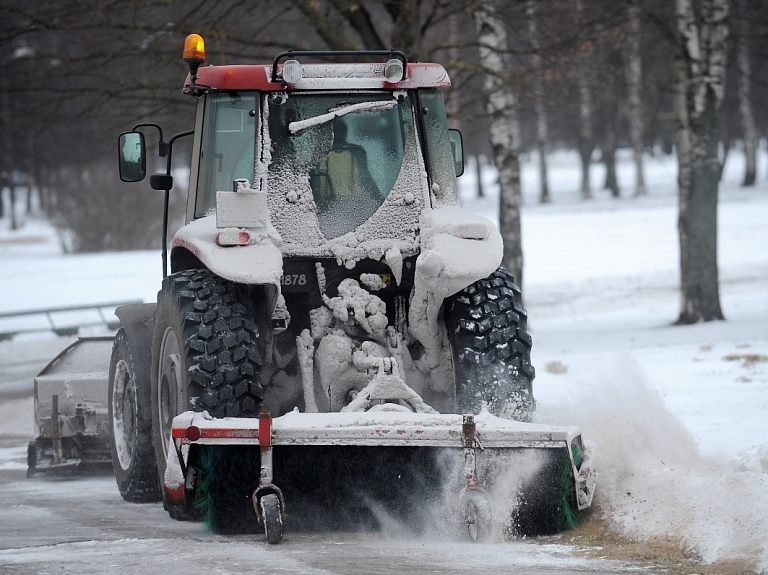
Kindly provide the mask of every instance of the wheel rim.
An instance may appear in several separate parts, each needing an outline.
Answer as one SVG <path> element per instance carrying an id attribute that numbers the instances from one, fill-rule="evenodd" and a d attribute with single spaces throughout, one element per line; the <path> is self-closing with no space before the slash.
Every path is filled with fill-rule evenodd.
<path id="1" fill-rule="evenodd" d="M 173 418 L 180 413 L 183 402 L 183 379 L 181 371 L 180 350 L 179 341 L 173 328 L 167 327 L 163 335 L 160 351 L 161 360 L 159 365 L 158 390 L 158 415 L 160 428 L 163 439 L 162 443 L 163 457 L 167 461 L 168 453 L 168 442 L 171 435 Z"/>
<path id="2" fill-rule="evenodd" d="M 116 366 L 112 400 L 113 422 L 113 431 L 115 446 L 118 462 L 123 470 L 128 470 L 134 458 L 134 442 L 136 430 L 136 392 L 134 383 L 130 375 L 127 363 L 123 360 L 119 360 Z"/>

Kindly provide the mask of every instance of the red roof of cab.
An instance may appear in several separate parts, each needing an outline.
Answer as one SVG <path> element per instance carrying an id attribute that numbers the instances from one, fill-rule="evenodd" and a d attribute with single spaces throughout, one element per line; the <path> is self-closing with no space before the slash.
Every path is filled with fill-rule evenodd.
<path id="1" fill-rule="evenodd" d="M 364 89 L 401 89 L 436 88 L 450 86 L 450 79 L 442 65 L 431 63 L 409 63 L 406 80 L 393 83 L 387 82 L 383 75 L 384 64 L 357 64 L 310 63 L 302 65 L 303 77 L 298 83 L 285 86 L 282 81 L 271 82 L 272 65 L 243 65 L 207 66 L 199 68 L 198 73 L 197 85 L 209 87 L 216 90 L 257 90 L 266 91 L 307 90 Z M 185 86 L 190 84 L 191 79 L 188 74 Z M 282 66 L 278 66 L 278 75 L 281 75 Z"/>

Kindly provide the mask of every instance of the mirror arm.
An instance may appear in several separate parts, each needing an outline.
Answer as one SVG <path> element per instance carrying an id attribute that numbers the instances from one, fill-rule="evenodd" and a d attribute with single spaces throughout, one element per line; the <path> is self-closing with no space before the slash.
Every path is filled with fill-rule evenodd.
<path id="1" fill-rule="evenodd" d="M 137 131 L 141 127 L 152 127 L 157 129 L 159 133 L 159 157 L 166 157 L 170 152 L 170 143 L 164 142 L 163 137 L 163 133 L 162 129 L 158 124 L 154 123 L 139 123 L 134 126 L 133 131 Z"/>

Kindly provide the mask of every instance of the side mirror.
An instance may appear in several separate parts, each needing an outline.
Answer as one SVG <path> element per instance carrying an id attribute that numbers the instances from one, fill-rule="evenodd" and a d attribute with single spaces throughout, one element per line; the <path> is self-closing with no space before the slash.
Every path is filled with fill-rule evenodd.
<path id="1" fill-rule="evenodd" d="M 457 178 L 464 173 L 464 157 L 462 136 L 460 131 L 456 129 L 449 129 L 448 132 L 454 163 L 455 170 Z"/>
<path id="2" fill-rule="evenodd" d="M 120 135 L 118 143 L 119 167 L 120 179 L 125 182 L 137 182 L 143 180 L 146 175 L 146 147 L 143 133 L 139 132 L 125 132 Z"/>

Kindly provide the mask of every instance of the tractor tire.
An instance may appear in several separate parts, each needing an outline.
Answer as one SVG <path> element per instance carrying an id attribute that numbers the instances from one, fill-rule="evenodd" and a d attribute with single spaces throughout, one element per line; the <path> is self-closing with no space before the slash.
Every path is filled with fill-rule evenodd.
<path id="1" fill-rule="evenodd" d="M 484 405 L 494 415 L 529 422 L 535 405 L 531 386 L 536 373 L 530 361 L 532 340 L 527 331 L 527 313 L 522 304 L 520 288 L 515 284 L 511 275 L 502 267 L 488 277 L 472 284 L 446 301 L 445 319 L 453 352 L 457 413 L 478 413 Z"/>
<path id="2" fill-rule="evenodd" d="M 142 376 L 137 371 L 137 364 L 135 354 L 124 328 L 120 328 L 117 333 L 114 341 L 110 363 L 108 385 L 108 409 L 110 425 L 110 441 L 112 461 L 115 478 L 121 495 L 126 501 L 138 503 L 156 502 L 161 500 L 160 485 L 156 465 L 153 445 L 151 420 L 142 417 L 141 402 L 149 402 L 149 383 L 140 381 Z"/>
<path id="3" fill-rule="evenodd" d="M 254 321 L 255 309 L 245 286 L 222 279 L 206 269 L 182 271 L 167 277 L 159 294 L 152 351 L 152 418 L 153 438 L 158 469 L 163 476 L 169 456 L 176 457 L 168 452 L 173 418 L 184 411 L 207 411 L 214 417 L 256 417 L 264 394 L 259 375 L 261 360 L 258 350 L 258 330 Z M 169 514 L 176 519 L 197 519 L 200 515 L 191 502 L 182 510 L 165 504 Z"/>

